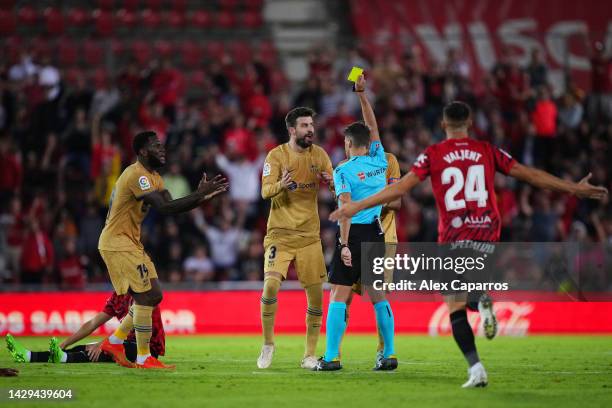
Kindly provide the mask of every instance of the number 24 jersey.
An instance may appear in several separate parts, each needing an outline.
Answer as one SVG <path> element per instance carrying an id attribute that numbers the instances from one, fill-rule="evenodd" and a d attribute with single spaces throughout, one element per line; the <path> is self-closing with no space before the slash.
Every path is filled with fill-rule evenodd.
<path id="1" fill-rule="evenodd" d="M 494 188 L 494 179 L 496 171 L 507 175 L 516 162 L 508 153 L 490 143 L 466 138 L 449 139 L 430 146 L 418 157 L 411 170 L 422 180 L 430 176 L 439 217 L 438 228 L 438 242 L 445 243 L 467 240 L 482 241 L 499 241 L 501 227 L 501 221 Z"/>

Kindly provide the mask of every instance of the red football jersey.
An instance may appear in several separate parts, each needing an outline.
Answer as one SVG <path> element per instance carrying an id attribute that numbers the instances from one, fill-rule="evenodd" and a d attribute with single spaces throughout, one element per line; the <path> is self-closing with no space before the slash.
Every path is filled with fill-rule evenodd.
<path id="1" fill-rule="evenodd" d="M 152 313 L 152 335 L 150 341 L 150 349 L 152 354 L 165 355 L 165 333 L 163 325 L 159 306 L 156 306 Z M 123 319 L 127 314 L 132 303 L 132 298 L 129 294 L 119 295 L 118 296 L 114 291 L 113 294 L 107 301 L 102 311 L 108 315 L 115 317 L 119 320 Z M 131 331 L 127 339 L 129 341 L 135 341 L 135 335 L 134 331 Z"/>
<path id="2" fill-rule="evenodd" d="M 495 196 L 494 183 L 495 172 L 498 171 L 507 175 L 516 162 L 510 155 L 501 149 L 487 142 L 466 138 L 450 139 L 430 146 L 418 157 L 411 170 L 422 180 L 430 176 L 439 217 L 438 230 L 438 242 L 445 243 L 467 240 L 495 242 L 499 240 L 501 228 L 501 219 Z"/>

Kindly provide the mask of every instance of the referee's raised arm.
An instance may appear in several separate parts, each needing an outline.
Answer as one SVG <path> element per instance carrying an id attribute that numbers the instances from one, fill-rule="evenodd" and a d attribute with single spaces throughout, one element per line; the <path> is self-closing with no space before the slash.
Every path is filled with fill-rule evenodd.
<path id="1" fill-rule="evenodd" d="M 370 129 L 370 141 L 380 141 L 380 137 L 376 119 L 373 109 L 370 103 L 367 98 L 367 95 L 365 91 L 366 81 L 364 76 L 360 75 L 355 85 L 355 91 L 358 95 L 361 106 L 363 118 L 365 123 Z"/>

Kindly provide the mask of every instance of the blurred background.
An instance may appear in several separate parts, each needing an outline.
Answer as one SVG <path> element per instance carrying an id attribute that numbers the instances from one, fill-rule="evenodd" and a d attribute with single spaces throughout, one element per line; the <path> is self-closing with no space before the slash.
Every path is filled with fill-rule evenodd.
<path id="1" fill-rule="evenodd" d="M 166 288 L 257 287 L 263 276 L 263 241 L 269 207 L 259 194 L 262 162 L 270 148 L 287 141 L 284 117 L 293 106 L 308 106 L 316 109 L 317 143 L 326 149 L 335 164 L 344 158 L 342 128 L 360 117 L 359 103 L 345 77 L 352 66 L 364 67 L 385 148 L 397 156 L 404 174 L 426 146 L 444 139 L 439 123 L 443 105 L 458 98 L 474 107 L 473 136 L 504 147 L 520 161 L 576 181 L 592 171 L 592 182 L 612 188 L 612 16 L 604 1 L 513 1 L 502 7 L 487 1 L 348 0 L 338 1 L 310 0 L 92 0 L 40 1 L 0 0 L 0 290 L 34 289 L 111 290 L 97 246 L 113 185 L 124 167 L 135 161 L 130 141 L 139 130 L 155 130 L 167 147 L 167 165 L 161 174 L 174 199 L 190 193 L 203 173 L 224 173 L 230 180 L 230 192 L 191 213 L 169 218 L 151 211 L 143 225 L 142 239 Z M 579 201 L 569 196 L 534 190 L 503 176 L 496 181 L 504 241 L 570 241 L 612 244 L 612 211 L 610 202 Z M 399 241 L 435 241 L 437 237 L 435 207 L 429 180 L 404 199 L 397 221 Z M 326 260 L 331 260 L 336 227 L 326 219 L 336 203 L 324 187 L 320 192 L 319 210 Z"/>

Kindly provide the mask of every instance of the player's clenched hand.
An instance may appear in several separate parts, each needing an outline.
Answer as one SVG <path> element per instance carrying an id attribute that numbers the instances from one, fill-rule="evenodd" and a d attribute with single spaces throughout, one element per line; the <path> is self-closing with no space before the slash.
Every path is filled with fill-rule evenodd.
<path id="1" fill-rule="evenodd" d="M 608 191 L 605 187 L 599 186 L 595 186 L 589 183 L 589 181 L 592 177 L 592 173 L 590 173 L 585 177 L 578 183 L 576 188 L 575 195 L 580 198 L 586 198 L 600 200 L 604 199 L 608 195 Z"/>
<path id="2" fill-rule="evenodd" d="M 294 185 L 294 181 L 292 179 L 290 170 L 284 169 L 282 173 L 280 183 L 281 181 L 281 186 L 286 189 L 290 189 Z"/>
<path id="3" fill-rule="evenodd" d="M 346 266 L 352 266 L 352 255 L 350 249 L 347 247 L 343 247 L 341 250 L 341 258 L 343 262 Z"/>
<path id="4" fill-rule="evenodd" d="M 366 85 L 366 81 L 364 75 L 360 75 L 355 83 L 355 91 L 359 92 L 363 92 L 365 89 Z"/>
<path id="5" fill-rule="evenodd" d="M 327 184 L 331 184 L 333 182 L 333 178 L 332 177 L 329 173 L 325 172 L 321 172 L 320 175 L 321 180 Z"/>
<path id="6" fill-rule="evenodd" d="M 343 203 L 341 207 L 332 212 L 329 217 L 329 221 L 337 221 L 342 218 L 351 218 L 357 211 L 357 204 L 354 202 L 346 202 L 348 203 Z"/>
<path id="7" fill-rule="evenodd" d="M 86 345 L 86 350 L 88 354 L 89 359 L 93 362 L 97 362 L 102 352 L 101 348 L 102 342 L 97 342 L 99 343 L 90 344 Z"/>
<path id="8" fill-rule="evenodd" d="M 223 188 L 227 189 L 228 184 L 226 179 L 221 175 L 216 175 L 212 180 L 208 181 L 206 174 L 204 174 L 198 185 L 197 191 L 206 195 L 210 194 L 217 191 L 222 190 Z"/>

